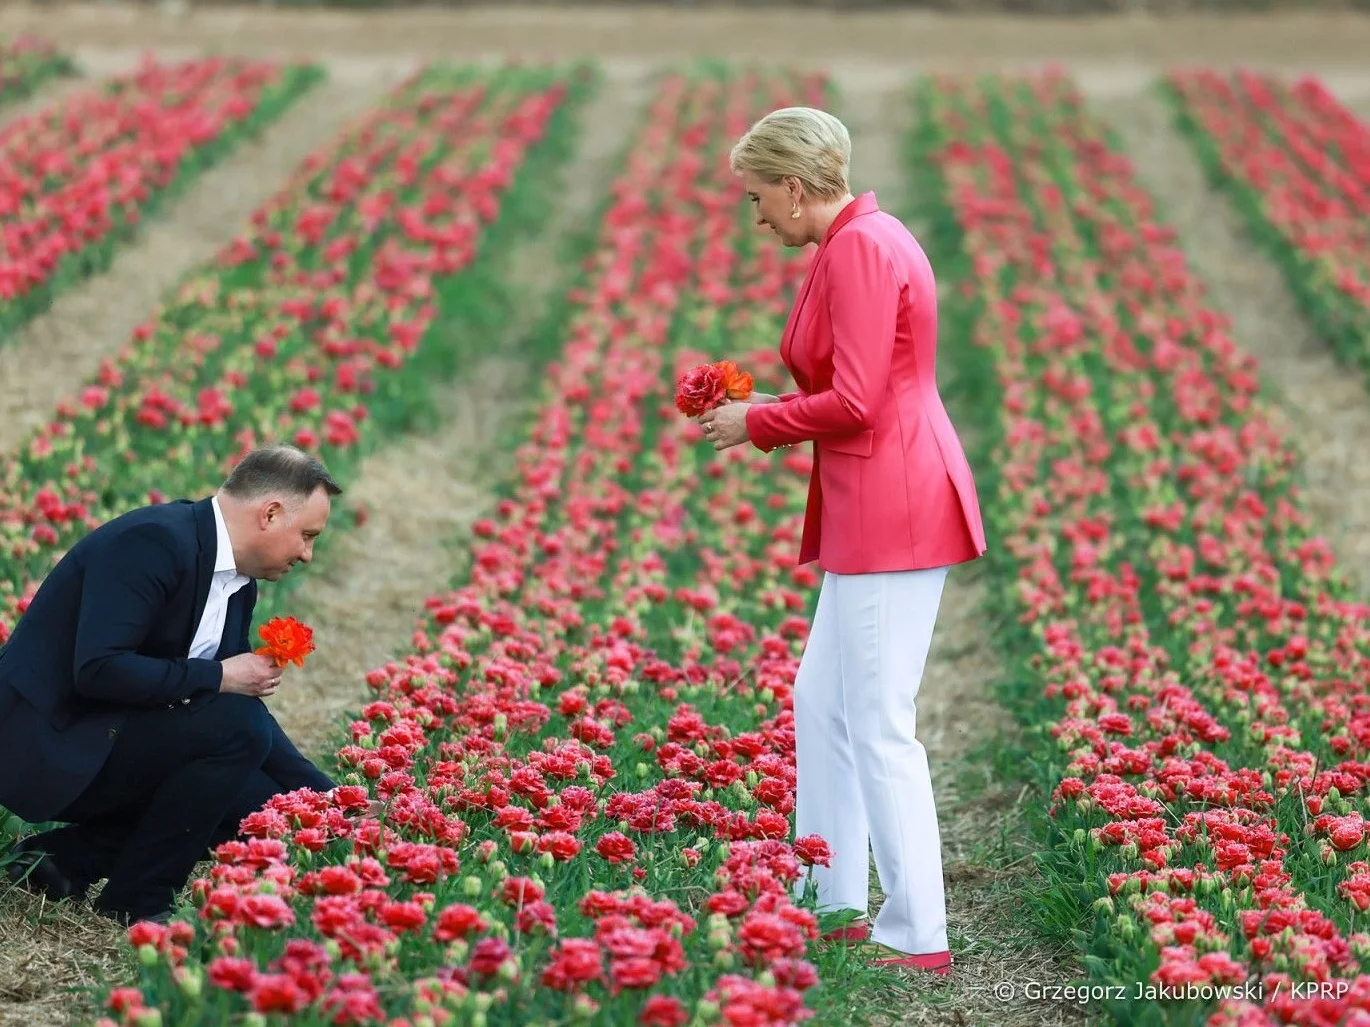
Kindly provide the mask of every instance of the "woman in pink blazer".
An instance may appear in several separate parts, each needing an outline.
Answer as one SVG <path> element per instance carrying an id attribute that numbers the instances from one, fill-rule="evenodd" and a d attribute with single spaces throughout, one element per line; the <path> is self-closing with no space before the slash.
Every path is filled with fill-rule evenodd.
<path id="1" fill-rule="evenodd" d="M 820 911 L 868 913 L 868 844 L 885 897 L 872 931 L 863 925 L 838 934 L 846 939 L 870 937 L 884 957 L 874 962 L 950 971 L 938 824 L 926 752 L 916 736 L 915 703 L 948 568 L 983 555 L 986 545 L 973 475 L 938 391 L 935 375 L 937 317 L 935 277 L 920 246 L 900 221 L 879 209 L 873 192 L 853 197 L 847 183 L 851 141 L 842 123 L 822 110 L 790 108 L 773 112 L 754 125 L 732 150 L 732 169 L 742 176 L 759 225 L 768 226 L 786 246 L 819 245 L 781 338 L 780 353 L 800 391 L 777 397 L 760 395 L 701 414 L 703 431 L 719 450 L 750 441 L 762 451 L 812 441 L 814 457 L 799 563 L 817 560 L 825 575 L 794 691 L 797 763 L 796 835 L 820 834 L 834 850 L 831 868 L 814 868 Z"/>

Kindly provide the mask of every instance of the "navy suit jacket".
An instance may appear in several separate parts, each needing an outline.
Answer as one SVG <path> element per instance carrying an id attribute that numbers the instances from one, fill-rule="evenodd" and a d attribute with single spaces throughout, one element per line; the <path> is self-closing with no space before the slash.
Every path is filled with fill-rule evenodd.
<path id="1" fill-rule="evenodd" d="M 220 646 L 213 659 L 186 658 L 208 596 L 216 558 L 217 532 L 210 498 L 197 501 L 181 500 L 136 509 L 97 527 L 74 545 L 46 577 L 0 653 L 0 804 L 29 823 L 52 820 L 96 778 L 132 709 L 196 704 L 219 692 L 222 659 L 252 650 L 249 635 L 258 590 L 254 579 L 230 597 Z M 272 748 L 263 769 L 288 790 L 304 787 L 326 790 L 334 784 L 296 749 L 277 723 Z"/>

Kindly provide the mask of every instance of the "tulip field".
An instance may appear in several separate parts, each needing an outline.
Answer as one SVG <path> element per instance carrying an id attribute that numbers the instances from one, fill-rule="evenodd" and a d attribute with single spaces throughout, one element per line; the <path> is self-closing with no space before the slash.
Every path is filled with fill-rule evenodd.
<path id="1" fill-rule="evenodd" d="M 113 247 L 168 194 L 245 133 L 272 119 L 318 75 L 318 69 L 236 59 L 204 59 L 174 64 L 153 63 L 98 90 L 81 91 L 67 101 L 10 123 L 0 135 L 4 191 L 0 211 L 4 248 L 0 256 L 0 332 L 7 332 L 48 305 L 53 294 L 108 263 Z M 26 80 L 41 77 L 50 63 L 29 62 Z"/>
<path id="2" fill-rule="evenodd" d="M 1370 125 L 1355 117 L 1316 79 L 1291 84 L 1252 73 L 1189 73 L 1172 75 L 1166 83 L 1187 130 L 1210 173 L 1229 190 L 1251 225 L 1252 233 L 1271 249 L 1312 321 L 1352 367 L 1370 367 Z"/>
<path id="3" fill-rule="evenodd" d="M 1305 508 L 1299 439 L 1160 196 L 1069 68 L 979 75 L 908 69 L 884 95 L 898 122 L 863 118 L 860 77 L 812 62 L 662 61 L 640 79 L 632 119 L 595 122 L 623 78 L 587 54 L 572 60 L 412 61 L 283 179 L 259 183 L 261 202 L 136 321 L 0 461 L 0 645 L 58 559 L 83 534 L 131 507 L 210 492 L 253 445 L 283 439 L 320 454 L 344 487 L 315 564 L 366 530 L 352 485 L 439 415 L 441 393 L 495 353 L 533 363 L 517 435 L 492 446 L 482 515 L 454 530 L 462 557 L 409 595 L 410 628 L 384 640 L 391 657 L 328 684 L 351 701 L 320 758 L 342 787 L 277 796 L 195 871 L 171 923 L 115 928 L 117 953 L 41 1019 L 25 1002 L 52 986 L 9 971 L 16 922 L 79 969 L 83 913 L 0 901 L 0 1023 L 96 1023 L 98 1027 L 622 1024 L 646 1027 L 1084 1023 L 1208 1027 L 1370 1025 L 1370 604 Z M 991 552 L 963 573 L 982 597 L 970 621 L 946 606 L 919 709 L 933 733 L 977 694 L 1000 704 L 1018 826 L 1012 920 L 1034 937 L 1029 955 L 1071 993 L 1026 998 L 996 920 L 965 913 L 961 876 L 1010 872 L 959 848 L 948 862 L 953 974 L 873 969 L 846 944 L 827 941 L 805 875 L 832 855 L 822 837 L 795 838 L 793 686 L 822 572 L 794 563 L 813 462 L 809 448 L 715 450 L 672 402 L 679 376 L 704 362 L 731 360 L 771 394 L 792 389 L 777 343 L 813 250 L 787 250 L 755 225 L 727 154 L 761 113 L 795 103 L 829 108 L 854 126 L 853 182 L 914 228 L 941 284 L 939 370 L 976 474 Z M 55 36 L 0 40 L 0 347 L 27 350 L 64 300 L 108 273 L 215 168 L 236 166 L 348 68 L 322 51 L 300 60 L 215 46 L 200 56 L 146 54 L 119 74 L 89 74 Z M 1361 371 L 1370 366 L 1370 126 L 1318 76 L 1158 68 L 1145 87 L 1251 236 L 1242 259 L 1278 262 L 1312 334 Z M 588 137 L 612 154 L 554 263 L 537 347 L 509 339 L 504 325 L 532 295 L 510 270 L 519 254 L 551 249 Z M 315 618 L 313 569 L 262 589 L 256 621 L 287 613 L 315 623 L 316 661 L 341 633 L 372 630 L 364 607 L 347 624 Z M 976 834 L 975 807 L 948 783 L 973 756 L 944 742 L 929 744 L 947 840 Z M 979 681 L 934 676 L 942 644 L 983 652 L 1002 672 Z M 0 852 L 23 826 L 0 810 Z"/>
<path id="4" fill-rule="evenodd" d="M 491 76 L 434 70 L 414 76 L 328 151 L 315 154 L 210 265 L 192 272 L 156 316 L 137 328 L 124 350 L 22 447 L 3 458 L 6 489 L 0 500 L 5 549 L 0 576 L 0 640 L 59 553 L 92 526 L 129 507 L 214 488 L 237 457 L 268 437 L 323 450 L 339 466 L 378 422 L 399 422 L 415 383 L 454 355 L 420 350 L 419 342 L 480 306 L 460 272 L 474 260 L 483 225 L 497 217 L 533 144 L 556 131 L 554 118 L 577 87 L 577 76 L 511 69 Z"/>
<path id="5" fill-rule="evenodd" d="M 1370 611 L 1337 574 L 1335 558 L 1299 509 L 1296 462 L 1259 392 L 1259 378 L 1147 194 L 1068 78 L 927 81 L 918 94 L 924 120 L 919 153 L 945 202 L 944 227 L 963 251 L 959 335 L 985 351 L 978 359 L 994 383 L 1000 425 L 994 454 L 997 600 L 1014 629 L 1004 643 L 1022 669 L 1020 713 L 1041 727 L 1040 771 L 1050 777 L 1050 902 L 1080 907 L 1091 975 L 1125 1023 L 1353 1023 L 1370 1014 L 1370 977 L 1359 972 L 1370 945 L 1362 914 L 1370 905 L 1365 823 L 1367 674 L 1370 670 Z M 1151 985 L 1160 998 L 1218 994 L 1214 985 L 1232 985 L 1228 998 L 1213 1004 L 1136 1001 L 1136 981 Z M 1318 981 L 1311 1004 L 1294 985 Z"/>

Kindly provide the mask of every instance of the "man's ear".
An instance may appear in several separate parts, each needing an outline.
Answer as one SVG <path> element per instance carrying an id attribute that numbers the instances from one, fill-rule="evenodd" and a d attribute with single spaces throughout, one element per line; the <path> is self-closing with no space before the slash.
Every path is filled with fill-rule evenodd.
<path id="1" fill-rule="evenodd" d="M 284 516 L 285 512 L 283 504 L 277 499 L 271 499 L 264 502 L 259 509 L 258 519 L 260 528 L 265 530 L 279 522 Z"/>

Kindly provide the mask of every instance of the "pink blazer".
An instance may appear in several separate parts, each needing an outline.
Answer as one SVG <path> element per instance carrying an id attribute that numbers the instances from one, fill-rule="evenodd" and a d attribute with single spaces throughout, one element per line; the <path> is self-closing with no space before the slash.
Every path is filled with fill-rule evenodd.
<path id="1" fill-rule="evenodd" d="M 935 374 L 937 315 L 935 278 L 923 250 L 900 221 L 880 210 L 873 192 L 859 195 L 838 214 L 820 245 L 794 303 L 781 340 L 780 355 L 801 391 L 781 396 L 782 402 L 749 406 L 746 420 L 752 444 L 764 451 L 813 439 L 814 461 L 799 558 L 801 564 L 817 559 L 822 570 L 848 574 L 932 568 L 974 560 L 987 550 L 973 475 L 937 388 Z"/>

